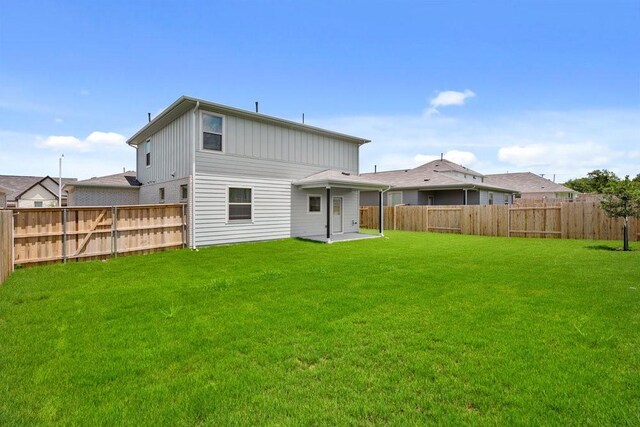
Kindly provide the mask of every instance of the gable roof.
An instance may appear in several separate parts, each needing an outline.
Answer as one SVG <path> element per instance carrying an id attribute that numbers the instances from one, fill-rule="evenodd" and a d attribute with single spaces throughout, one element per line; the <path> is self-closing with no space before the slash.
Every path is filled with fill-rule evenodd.
<path id="1" fill-rule="evenodd" d="M 561 192 L 578 193 L 578 192 L 560 184 L 555 183 L 552 181 L 530 172 L 520 172 L 516 173 L 494 174 L 486 175 L 486 181 L 497 185 L 506 186 L 517 189 L 521 193 L 539 193 L 548 192 L 552 193 Z"/>
<path id="2" fill-rule="evenodd" d="M 182 96 L 163 111 L 125 142 L 130 145 L 137 145 L 145 141 L 155 133 L 188 111 L 193 110 L 197 107 L 203 110 L 247 118 L 254 121 L 271 123 L 285 127 L 326 136 L 362 145 L 371 141 L 369 140 L 324 129 L 276 117 L 224 105 L 215 103 L 201 99 L 187 96 Z"/>
<path id="3" fill-rule="evenodd" d="M 413 169 L 400 170 L 361 174 L 365 177 L 387 182 L 397 189 L 443 190 L 448 189 L 475 189 L 492 190 L 513 193 L 518 191 L 512 187 L 499 185 L 481 181 L 485 176 L 477 172 L 446 160 L 436 160 L 417 167 Z M 467 179 L 448 173 L 446 173 L 451 171 L 464 173 L 469 175 Z M 471 178 L 475 175 L 476 179 Z"/>
<path id="4" fill-rule="evenodd" d="M 414 170 L 424 171 L 445 172 L 457 172 L 465 174 L 474 175 L 481 177 L 484 177 L 485 175 L 473 170 L 445 159 L 439 159 L 424 164 L 413 169 Z"/>
<path id="5" fill-rule="evenodd" d="M 0 175 L 0 187 L 5 188 L 6 198 L 7 202 L 15 201 L 24 193 L 39 183 L 50 192 L 57 196 L 57 180 L 48 176 L 43 177 L 35 176 Z M 62 178 L 63 188 L 66 183 L 76 181 L 76 178 Z M 63 197 L 67 197 L 66 196 L 63 191 Z"/>
<path id="6" fill-rule="evenodd" d="M 132 171 L 126 171 L 126 172 L 115 174 L 99 177 L 93 177 L 89 179 L 73 182 L 66 185 L 65 188 L 84 187 L 100 187 L 123 188 L 137 188 L 142 185 L 136 178 L 136 172 Z"/>
<path id="7" fill-rule="evenodd" d="M 45 177 L 38 181 L 37 181 L 27 188 L 21 193 L 16 196 L 16 200 L 20 198 L 26 193 L 32 189 L 38 186 L 42 187 L 43 188 L 52 195 L 56 198 L 58 197 L 57 193 L 53 191 L 45 185 L 42 183 L 49 177 Z"/>

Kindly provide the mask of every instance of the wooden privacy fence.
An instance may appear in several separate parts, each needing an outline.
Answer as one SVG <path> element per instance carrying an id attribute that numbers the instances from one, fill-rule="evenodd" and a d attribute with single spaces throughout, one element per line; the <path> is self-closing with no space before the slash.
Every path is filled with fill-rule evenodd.
<path id="1" fill-rule="evenodd" d="M 8 210 L 0 210 L 0 283 L 1 285 L 13 270 L 13 221 L 12 223 L 13 217 L 12 212 Z"/>
<path id="2" fill-rule="evenodd" d="M 14 210 L 14 264 L 28 265 L 86 259 L 97 259 L 124 254 L 145 253 L 163 249 L 183 247 L 186 243 L 186 227 L 185 204 L 164 204 L 160 205 L 147 205 L 100 207 L 35 208 Z"/>
<path id="3" fill-rule="evenodd" d="M 546 205 L 526 206 L 510 205 L 438 206 L 404 206 L 384 207 L 384 228 L 391 230 L 426 231 L 491 236 L 560 238 L 602 240 L 621 240 L 623 235 L 623 220 L 609 218 L 596 202 L 588 203 L 565 202 Z M 379 207 L 361 207 L 360 212 L 360 225 L 365 228 L 379 228 Z M 632 218 L 629 222 L 629 234 L 631 242 L 640 240 L 640 220 Z"/>

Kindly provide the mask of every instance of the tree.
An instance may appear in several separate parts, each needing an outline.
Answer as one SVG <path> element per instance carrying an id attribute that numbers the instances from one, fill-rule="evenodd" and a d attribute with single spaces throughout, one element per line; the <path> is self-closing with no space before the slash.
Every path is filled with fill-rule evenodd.
<path id="1" fill-rule="evenodd" d="M 640 183 L 634 180 L 630 180 L 628 175 L 624 180 L 612 181 L 603 191 L 605 195 L 601 202 L 601 206 L 608 216 L 615 218 L 624 218 L 623 239 L 623 251 L 629 251 L 628 222 L 630 217 L 640 218 Z"/>
<path id="2" fill-rule="evenodd" d="M 621 181 L 613 172 L 604 169 L 602 170 L 594 170 L 588 173 L 586 178 L 581 178 L 570 180 L 565 183 L 566 186 L 576 191 L 583 193 L 597 193 L 602 194 L 604 191 L 611 183 Z"/>

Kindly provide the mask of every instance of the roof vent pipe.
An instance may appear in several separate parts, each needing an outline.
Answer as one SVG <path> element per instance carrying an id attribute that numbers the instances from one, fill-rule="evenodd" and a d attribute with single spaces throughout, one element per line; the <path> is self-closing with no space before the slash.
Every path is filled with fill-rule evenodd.
<path id="1" fill-rule="evenodd" d="M 302 113 L 302 124 L 306 123 L 305 122 L 305 115 L 306 114 Z"/>
<path id="2" fill-rule="evenodd" d="M 151 114 L 149 111 L 148 116 L 148 122 L 151 122 Z"/>
<path id="3" fill-rule="evenodd" d="M 374 165 L 374 173 L 377 173 L 377 165 Z"/>
<path id="4" fill-rule="evenodd" d="M 257 100 L 255 103 L 255 112 L 258 113 L 259 111 L 259 104 Z"/>
<path id="5" fill-rule="evenodd" d="M 443 159 L 443 153 L 441 153 L 441 162 Z"/>

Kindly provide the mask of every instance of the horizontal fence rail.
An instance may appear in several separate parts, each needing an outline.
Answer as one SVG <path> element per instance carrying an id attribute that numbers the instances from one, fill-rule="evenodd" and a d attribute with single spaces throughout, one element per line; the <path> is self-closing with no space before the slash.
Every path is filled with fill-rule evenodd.
<path id="1" fill-rule="evenodd" d="M 600 240 L 623 240 L 623 219 L 608 217 L 597 202 L 562 202 L 564 203 L 538 204 L 529 206 L 515 205 L 432 206 L 410 206 L 400 205 L 392 207 L 384 207 L 384 228 L 390 230 L 423 231 L 490 236 L 554 238 Z M 360 207 L 360 223 L 362 227 L 377 229 L 379 225 L 379 207 Z M 631 241 L 640 241 L 640 219 L 629 218 L 629 237 Z"/>
<path id="2" fill-rule="evenodd" d="M 125 254 L 146 253 L 171 248 L 183 247 L 186 243 L 186 225 L 185 204 L 163 204 L 161 205 L 146 205 L 99 207 L 35 208 L 13 210 L 14 233 L 13 242 L 14 264 L 19 265 L 31 265 L 56 262 L 65 262 L 86 259 L 102 259 Z"/>

